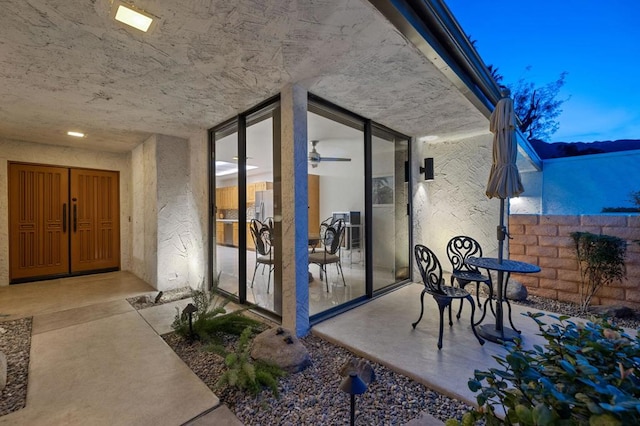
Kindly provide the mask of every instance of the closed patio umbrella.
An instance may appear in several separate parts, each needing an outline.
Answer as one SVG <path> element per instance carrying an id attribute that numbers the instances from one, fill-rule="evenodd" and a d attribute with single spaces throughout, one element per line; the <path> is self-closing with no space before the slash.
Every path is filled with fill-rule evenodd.
<path id="1" fill-rule="evenodd" d="M 516 163 L 517 155 L 516 135 L 517 121 L 509 89 L 503 89 L 502 93 L 503 97 L 499 101 L 490 118 L 490 131 L 494 134 L 493 143 L 493 161 L 486 190 L 486 194 L 489 198 L 500 197 L 500 223 L 497 230 L 498 246 L 498 259 L 502 262 L 503 254 L 503 247 L 506 230 L 504 223 L 504 199 L 521 194 L 524 190 Z"/>
<path id="2" fill-rule="evenodd" d="M 497 266 L 492 267 L 498 272 L 496 315 L 496 321 L 495 328 L 493 325 L 481 326 L 479 334 L 491 341 L 498 342 L 511 339 L 516 335 L 515 331 L 506 335 L 503 325 L 503 308 L 502 310 L 504 271 L 508 269 L 501 267 L 507 262 L 503 260 L 503 248 L 505 236 L 508 235 L 504 225 L 505 205 L 505 199 L 521 194 L 524 190 L 516 163 L 517 156 L 516 135 L 516 127 L 517 123 L 512 100 L 508 89 L 502 90 L 502 96 L 491 115 L 490 120 L 490 131 L 494 134 L 493 145 L 493 161 L 486 190 L 486 194 L 489 198 L 500 197 L 500 211 L 499 224 L 497 228 L 498 250 Z"/>

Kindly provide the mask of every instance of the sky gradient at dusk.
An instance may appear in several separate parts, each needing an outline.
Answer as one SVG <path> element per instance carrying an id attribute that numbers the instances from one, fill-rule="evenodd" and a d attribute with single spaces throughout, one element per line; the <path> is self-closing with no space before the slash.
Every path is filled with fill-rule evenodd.
<path id="1" fill-rule="evenodd" d="M 640 0 L 615 0 L 608 2 L 589 0 L 541 0 L 534 2 L 495 0 L 444 0 L 468 36 L 477 41 L 476 47 L 486 64 L 493 64 L 504 77 L 504 83 L 511 85 L 523 77 L 539 86 L 556 80 L 564 70 L 568 72 L 565 85 L 560 94 L 561 99 L 569 98 L 562 106 L 563 113 L 559 117 L 560 127 L 549 142 L 586 142 L 622 139 L 640 139 L 640 27 Z"/>

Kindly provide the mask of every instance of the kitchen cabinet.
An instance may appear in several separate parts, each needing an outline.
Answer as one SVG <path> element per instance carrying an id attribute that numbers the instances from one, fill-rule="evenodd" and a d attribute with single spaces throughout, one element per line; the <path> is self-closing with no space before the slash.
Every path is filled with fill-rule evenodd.
<path id="1" fill-rule="evenodd" d="M 247 204 L 254 204 L 255 202 L 255 188 L 256 184 L 254 183 L 249 183 L 251 184 L 247 184 L 246 199 L 247 197 Z"/>
<path id="2" fill-rule="evenodd" d="M 316 175 L 308 174 L 308 224 L 309 234 L 315 234 L 319 233 L 320 225 L 319 209 L 320 199 L 319 192 L 320 176 Z"/>
<path id="3" fill-rule="evenodd" d="M 238 222 L 234 222 L 233 225 L 233 237 L 232 239 L 234 248 L 239 246 L 239 224 Z"/>
<path id="4" fill-rule="evenodd" d="M 253 185 L 255 185 L 255 191 L 260 191 L 273 189 L 273 183 L 264 181 L 265 182 L 257 182 Z"/>
<path id="5" fill-rule="evenodd" d="M 222 222 L 216 222 L 216 243 L 219 244 L 224 244 L 224 223 Z"/>
<path id="6" fill-rule="evenodd" d="M 238 203 L 237 186 L 233 186 L 231 187 L 224 187 L 216 189 L 216 205 L 219 210 L 229 210 L 238 208 Z"/>
<path id="7" fill-rule="evenodd" d="M 216 205 L 219 210 L 231 210 L 239 208 L 238 190 L 238 186 L 231 186 L 227 187 L 216 188 Z M 264 182 L 249 183 L 247 186 L 246 196 L 247 200 L 247 205 L 255 204 L 255 195 L 256 191 L 260 191 L 273 189 L 273 183 L 264 181 Z"/>
<path id="8" fill-rule="evenodd" d="M 251 223 L 247 221 L 246 228 L 247 242 L 246 247 L 247 245 L 247 250 L 251 251 L 255 251 L 255 245 L 253 239 L 251 235 Z"/>

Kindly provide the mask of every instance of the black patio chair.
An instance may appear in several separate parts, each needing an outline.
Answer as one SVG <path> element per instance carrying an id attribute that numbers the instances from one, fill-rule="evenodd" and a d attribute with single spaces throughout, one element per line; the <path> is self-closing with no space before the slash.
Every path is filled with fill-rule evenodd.
<path id="1" fill-rule="evenodd" d="M 476 298 L 479 309 L 483 309 L 479 297 L 480 284 L 485 284 L 489 290 L 489 300 L 492 295 L 492 282 L 490 276 L 482 274 L 477 267 L 466 264 L 465 262 L 468 257 L 482 257 L 482 249 L 479 243 L 473 238 L 466 236 L 455 236 L 447 243 L 447 256 L 452 266 L 451 283 L 452 287 L 456 279 L 460 288 L 464 289 L 466 285 L 476 282 Z M 459 318 L 462 310 L 464 299 L 461 299 L 461 301 L 457 316 Z M 493 313 L 493 305 L 490 305 L 492 311 Z"/>
<path id="2" fill-rule="evenodd" d="M 485 341 L 477 334 L 474 324 L 475 304 L 473 298 L 467 291 L 462 288 L 444 285 L 444 281 L 442 277 L 442 268 L 440 263 L 435 254 L 428 247 L 418 244 L 414 248 L 415 257 L 424 285 L 421 295 L 421 311 L 418 320 L 411 325 L 415 329 L 417 325 L 422 319 L 424 311 L 424 295 L 429 294 L 434 298 L 438 305 L 439 311 L 439 327 L 438 350 L 442 348 L 443 322 L 444 309 L 448 307 L 449 317 L 449 325 L 453 326 L 451 306 L 453 300 L 458 299 L 468 299 L 472 307 L 470 324 L 473 332 L 482 346 Z"/>
<path id="3" fill-rule="evenodd" d="M 344 221 L 339 219 L 321 229 L 321 234 L 320 241 L 323 246 L 321 251 L 312 251 L 309 255 L 309 264 L 315 264 L 319 266 L 320 270 L 320 279 L 323 280 L 323 272 L 327 291 L 329 291 L 327 272 L 326 266 L 329 264 L 336 264 L 336 267 L 343 280 L 343 285 L 346 286 L 346 283 L 342 269 L 341 262 L 341 249 L 345 231 Z"/>
<path id="4" fill-rule="evenodd" d="M 256 255 L 254 271 L 251 284 L 251 288 L 253 288 L 256 272 L 260 264 L 263 265 L 263 275 L 265 266 L 269 268 L 267 294 L 269 293 L 270 285 L 270 277 L 275 265 L 272 253 L 272 243 L 271 238 L 272 228 L 255 219 L 252 219 L 250 225 L 250 231 L 255 247 L 255 253 Z"/>

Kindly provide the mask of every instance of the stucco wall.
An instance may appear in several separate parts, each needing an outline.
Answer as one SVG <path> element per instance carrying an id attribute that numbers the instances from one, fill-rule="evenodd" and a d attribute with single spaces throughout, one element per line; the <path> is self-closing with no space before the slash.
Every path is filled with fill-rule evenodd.
<path id="1" fill-rule="evenodd" d="M 521 200 L 513 200 L 511 213 L 554 215 L 570 215 L 601 214 L 603 207 L 634 207 L 629 199 L 631 192 L 640 190 L 640 151 L 636 150 L 544 160 L 542 173 L 521 173 L 525 187 L 533 189 L 532 193 L 524 194 Z M 536 186 L 541 186 L 540 194 L 533 198 L 527 198 L 536 192 Z"/>
<path id="2" fill-rule="evenodd" d="M 208 136 L 206 131 L 202 131 L 199 135 L 192 137 L 189 141 L 190 181 L 189 204 L 191 244 L 188 248 L 188 260 L 189 284 L 194 287 L 204 282 L 209 284 L 207 280 L 209 263 L 208 245 L 209 231 L 208 227 L 209 201 L 208 164 Z"/>
<path id="3" fill-rule="evenodd" d="M 578 231 L 617 236 L 628 241 L 626 261 L 627 278 L 620 283 L 615 283 L 600 290 L 593 299 L 592 304 L 622 304 L 640 309 L 640 246 L 632 241 L 640 238 L 640 216 L 636 215 L 512 215 L 509 220 L 509 230 L 513 239 L 510 245 L 510 258 L 539 265 L 542 269 L 540 273 L 528 275 L 514 275 L 514 278 L 523 283 L 531 294 L 566 301 L 579 302 L 580 275 L 575 253 L 573 241 L 569 234 Z"/>
<path id="4" fill-rule="evenodd" d="M 474 238 L 480 243 L 486 256 L 495 256 L 497 252 L 496 227 L 499 222 L 499 200 L 495 199 L 489 200 L 485 194 L 492 157 L 492 134 L 488 134 L 449 142 L 425 143 L 417 142 L 414 146 L 414 219 L 414 244 L 423 244 L 431 248 L 437 255 L 445 271 L 452 270 L 446 255 L 446 245 L 451 238 L 457 235 L 466 235 Z M 435 180 L 426 183 L 417 168 L 423 157 L 434 157 Z M 414 279 L 419 280 L 419 274 L 414 271 Z"/>
<path id="5" fill-rule="evenodd" d="M 189 278 L 191 261 L 190 256 L 195 254 L 193 249 L 192 230 L 194 219 L 195 205 L 190 187 L 191 165 L 190 144 L 188 140 L 162 135 L 154 135 L 139 146 L 132 152 L 134 192 L 133 199 L 134 211 L 133 272 L 159 290 L 165 290 L 193 284 Z M 195 275 L 198 281 L 203 274 L 201 271 Z"/>
<path id="6" fill-rule="evenodd" d="M 120 172 L 120 213 L 121 269 L 128 271 L 131 267 L 131 225 L 130 218 L 132 214 L 131 205 L 131 154 L 117 154 L 25 142 L 0 139 L 0 285 L 9 285 L 8 214 L 8 187 L 7 174 L 9 161 L 37 163 L 60 166 L 89 168 L 116 171 Z"/>
<path id="7" fill-rule="evenodd" d="M 187 140 L 158 134 L 156 138 L 157 198 L 157 211 L 158 265 L 157 286 L 158 290 L 163 290 L 185 286 L 189 284 L 188 263 L 188 250 L 191 246 L 191 217 L 189 209 L 191 196 L 189 182 L 189 146 Z"/>
<path id="8" fill-rule="evenodd" d="M 509 198 L 509 209 L 511 214 L 541 214 L 543 201 L 542 197 L 544 176 L 543 171 L 520 170 L 521 181 L 525 190 L 519 197 Z"/>

